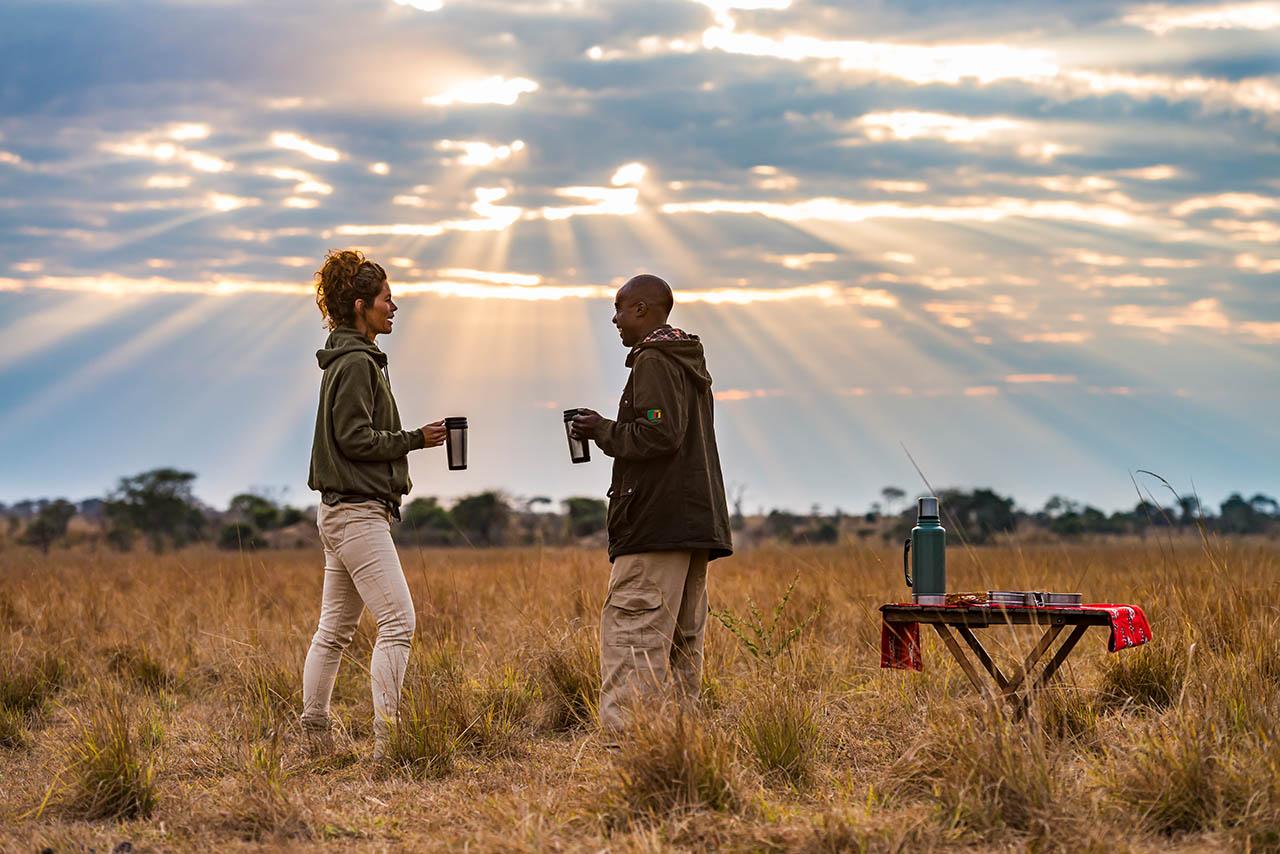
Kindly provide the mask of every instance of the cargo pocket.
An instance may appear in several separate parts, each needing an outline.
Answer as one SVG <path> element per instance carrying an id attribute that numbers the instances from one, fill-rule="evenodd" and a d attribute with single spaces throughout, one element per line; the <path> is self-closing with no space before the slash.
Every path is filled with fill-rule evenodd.
<path id="1" fill-rule="evenodd" d="M 660 591 L 651 587 L 619 587 L 611 592 L 606 603 L 609 624 L 605 643 L 610 646 L 656 648 L 662 645 L 662 634 L 660 627 L 663 602 Z"/>

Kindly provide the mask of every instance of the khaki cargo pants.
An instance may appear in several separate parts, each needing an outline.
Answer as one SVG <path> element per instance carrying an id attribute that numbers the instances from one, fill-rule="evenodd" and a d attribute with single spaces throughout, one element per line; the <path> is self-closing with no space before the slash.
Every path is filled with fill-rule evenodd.
<path id="1" fill-rule="evenodd" d="M 708 607 L 706 588 L 708 551 L 665 551 L 619 556 L 614 563 L 602 615 L 600 638 L 602 679 L 599 715 L 602 728 L 611 734 L 623 730 L 628 722 L 628 707 L 642 697 L 671 690 L 683 701 L 695 701 L 700 693 L 703 665 L 703 646 Z"/>

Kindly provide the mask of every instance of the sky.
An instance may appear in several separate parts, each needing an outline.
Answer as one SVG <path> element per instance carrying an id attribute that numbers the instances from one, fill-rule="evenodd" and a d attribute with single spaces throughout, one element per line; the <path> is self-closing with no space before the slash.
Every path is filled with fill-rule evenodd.
<path id="1" fill-rule="evenodd" d="M 471 468 L 450 473 L 440 450 L 412 454 L 413 495 L 452 497 L 497 487 L 521 498 L 604 494 L 609 460 L 570 466 L 560 411 L 582 405 L 611 415 L 626 377 L 625 352 L 610 321 L 614 289 L 639 271 L 663 275 L 676 291 L 673 324 L 699 335 L 707 350 L 725 482 L 746 508 L 865 509 L 890 484 L 917 495 L 943 486 L 992 487 L 1032 509 L 1059 493 L 1109 509 L 1133 506 L 1150 470 L 1214 505 L 1231 491 L 1280 493 L 1280 1 L 1218 4 L 843 2 L 835 0 L 343 0 L 8 0 L 0 10 L 0 499 L 102 496 L 123 476 L 166 465 L 196 472 L 196 495 L 217 506 L 250 487 L 303 505 L 320 375 L 313 353 L 325 340 L 311 279 L 329 248 L 358 247 L 386 266 L 400 308 L 394 333 L 381 339 L 405 426 L 466 414 L 471 422 Z"/>

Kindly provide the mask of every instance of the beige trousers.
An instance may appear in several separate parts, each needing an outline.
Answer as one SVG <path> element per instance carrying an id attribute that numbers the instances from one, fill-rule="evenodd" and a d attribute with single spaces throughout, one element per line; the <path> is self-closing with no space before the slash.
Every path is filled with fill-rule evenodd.
<path id="1" fill-rule="evenodd" d="M 372 502 L 319 506 L 317 522 L 324 549 L 325 569 L 319 626 L 313 638 L 304 664 L 302 724 L 309 729 L 328 728 L 330 701 L 341 657 L 353 636 L 364 607 L 368 607 L 377 620 L 378 633 L 370 664 L 374 718 L 375 752 L 385 745 L 389 734 L 389 722 L 396 719 L 400 694 L 415 626 L 415 612 L 408 587 L 390 531 L 390 512 L 380 505 Z"/>
<path id="2" fill-rule="evenodd" d="M 703 644 L 708 608 L 706 585 L 708 551 L 665 551 L 620 556 L 613 565 L 601 622 L 601 692 L 599 714 L 602 729 L 615 733 L 627 727 L 629 706 L 645 696 L 672 689 L 681 701 L 695 701 L 700 693 L 703 665 Z"/>

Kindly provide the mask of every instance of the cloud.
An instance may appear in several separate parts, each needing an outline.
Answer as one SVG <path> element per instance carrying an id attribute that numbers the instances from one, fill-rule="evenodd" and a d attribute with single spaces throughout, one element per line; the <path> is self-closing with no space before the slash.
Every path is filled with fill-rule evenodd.
<path id="1" fill-rule="evenodd" d="M 335 148 L 317 143 L 293 132 L 282 132 L 278 131 L 271 134 L 269 140 L 270 144 L 276 147 L 299 152 L 313 159 L 325 162 L 336 162 L 342 158 L 342 153 Z"/>
<path id="2" fill-rule="evenodd" d="M 513 154 L 523 151 L 526 147 L 524 142 L 518 139 L 506 145 L 495 145 L 481 141 L 454 140 L 444 139 L 434 144 L 437 150 L 445 152 L 460 152 L 461 156 L 450 161 L 458 165 L 482 167 L 509 160 Z"/>
<path id="3" fill-rule="evenodd" d="M 1004 382 L 1014 385 L 1033 384 L 1073 384 L 1077 382 L 1077 377 L 1069 375 L 1043 373 L 1041 374 L 1009 374 L 1004 377 Z"/>
<path id="4" fill-rule="evenodd" d="M 1231 323 L 1221 308 L 1219 300 L 1215 298 L 1202 298 L 1178 309 L 1166 310 L 1133 304 L 1116 306 L 1110 310 L 1109 323 L 1151 330 L 1168 334 L 1184 328 L 1198 328 L 1224 330 L 1230 328 Z"/>
<path id="5" fill-rule="evenodd" d="M 1280 28 L 1280 2 L 1253 2 L 1233 4 L 1171 7 L 1161 4 L 1141 7 L 1125 15 L 1124 22 L 1163 35 L 1175 30 L 1184 29 L 1212 30 L 1233 29 L 1256 30 L 1260 31 Z"/>
<path id="6" fill-rule="evenodd" d="M 894 140 L 936 139 L 952 143 L 969 143 L 989 140 L 993 137 L 1006 136 L 1026 129 L 1028 125 L 1024 121 L 1003 117 L 989 117 L 975 118 L 944 113 L 899 110 L 864 114 L 852 124 L 870 140 Z"/>
<path id="7" fill-rule="evenodd" d="M 538 91 L 540 87 L 537 82 L 524 77 L 508 78 L 496 75 L 485 78 L 463 82 L 440 94 L 424 98 L 423 103 L 433 106 L 469 105 L 492 104 L 507 106 L 514 105 L 522 95 Z"/>

